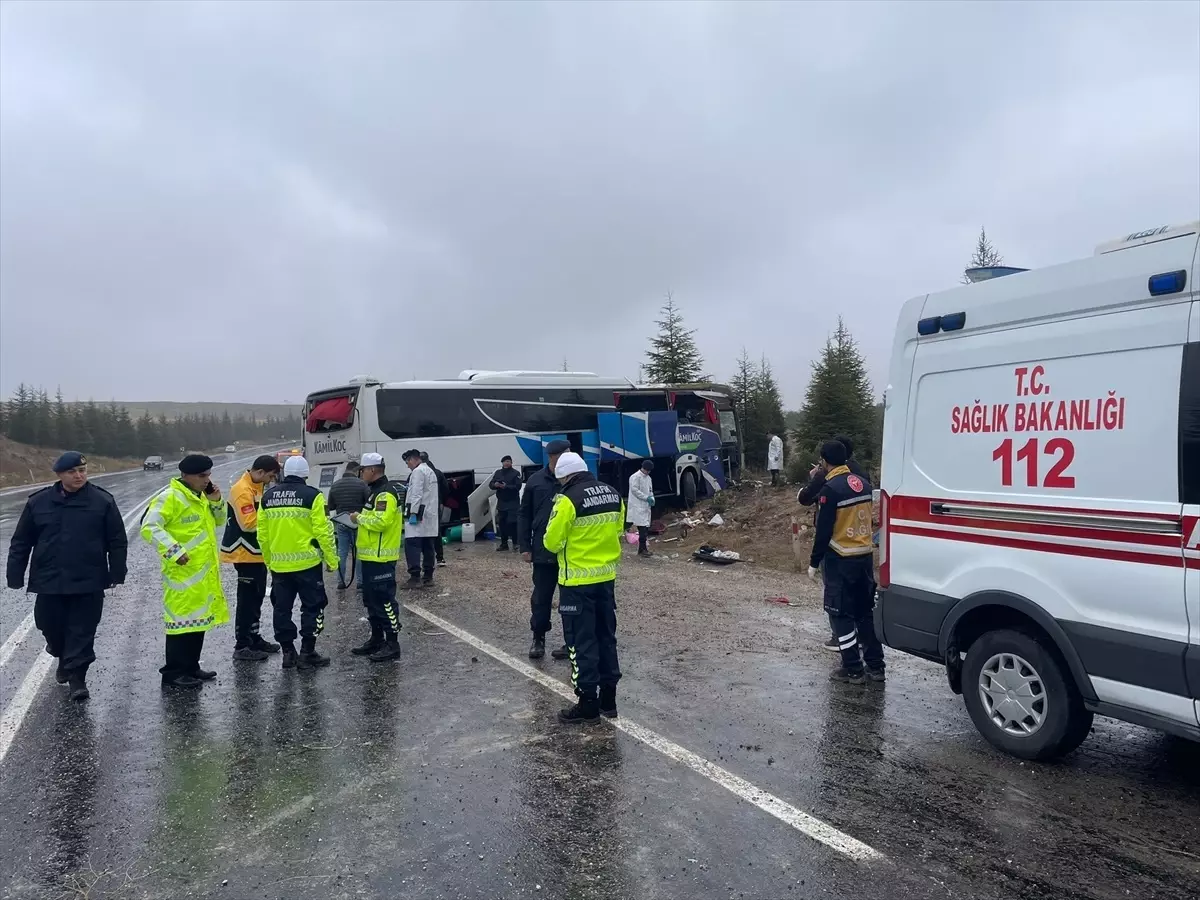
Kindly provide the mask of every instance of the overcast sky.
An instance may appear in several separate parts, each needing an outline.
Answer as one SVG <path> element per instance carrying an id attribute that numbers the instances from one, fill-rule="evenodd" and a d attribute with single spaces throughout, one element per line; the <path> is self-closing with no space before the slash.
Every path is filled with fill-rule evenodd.
<path id="1" fill-rule="evenodd" d="M 881 390 L 896 314 L 905 298 L 955 284 L 983 223 L 1008 264 L 1038 267 L 1090 254 L 1097 244 L 1137 229 L 1200 218 L 1200 2 L 929 3 L 532 3 L 4 2 L 0 5 L 0 388 L 7 395 L 20 380 L 83 399 L 290 401 L 366 372 L 391 380 L 451 376 L 466 368 L 574 368 L 635 377 L 664 294 L 673 291 L 715 377 L 727 378 L 742 347 L 771 359 L 790 405 L 801 403 L 811 360 L 841 313 L 859 341 Z"/>

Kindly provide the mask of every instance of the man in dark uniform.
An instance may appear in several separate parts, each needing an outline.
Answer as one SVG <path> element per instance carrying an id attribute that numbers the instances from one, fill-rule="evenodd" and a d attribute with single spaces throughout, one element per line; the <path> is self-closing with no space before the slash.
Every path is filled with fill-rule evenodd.
<path id="1" fill-rule="evenodd" d="M 558 582 L 558 564 L 556 555 L 545 549 L 543 539 L 559 484 L 554 475 L 554 466 L 559 456 L 571 448 L 566 440 L 551 440 L 546 446 L 547 465 L 532 474 L 526 482 L 518 517 L 518 541 L 524 560 L 532 564 L 531 627 L 534 638 L 528 654 L 531 659 L 543 659 L 545 652 L 545 636 L 552 628 L 551 617 L 553 596 Z M 551 651 L 554 659 L 567 659 L 568 651 L 565 644 L 561 650 Z"/>
<path id="2" fill-rule="evenodd" d="M 95 659 L 94 639 L 101 616 L 105 589 L 125 582 L 128 539 L 121 515 L 112 494 L 87 481 L 86 458 L 73 450 L 62 455 L 53 466 L 59 482 L 34 493 L 28 498 L 11 539 L 7 565 L 7 585 L 13 589 L 23 588 L 26 568 L 30 561 L 28 590 L 37 594 L 34 612 L 35 622 L 45 639 L 47 652 L 59 660 L 56 681 L 69 684 L 71 701 L 87 700 L 86 672 Z"/>
<path id="3" fill-rule="evenodd" d="M 821 453 L 825 481 L 817 499 L 817 525 L 808 574 L 814 581 L 823 571 L 824 585 L 824 604 L 843 664 L 831 673 L 831 680 L 862 684 L 866 680 L 884 682 L 884 660 L 882 646 L 874 631 L 872 612 L 875 594 L 872 528 L 872 485 L 864 477 L 854 474 L 846 465 L 848 455 L 841 441 L 833 440 L 823 444 Z"/>
<path id="4" fill-rule="evenodd" d="M 513 551 L 519 550 L 517 530 L 517 522 L 520 505 L 521 487 L 522 481 L 520 472 L 514 468 L 511 456 L 506 455 L 502 459 L 502 467 L 496 471 L 492 477 L 490 484 L 496 493 L 497 501 L 496 527 L 500 542 L 496 551 L 508 551 L 511 539 Z"/>
<path id="5" fill-rule="evenodd" d="M 808 483 L 801 488 L 797 495 L 797 500 L 802 506 L 814 506 L 813 523 L 815 528 L 818 512 L 816 505 L 818 497 L 826 482 L 826 469 L 819 461 L 810 471 Z M 833 440 L 842 444 L 846 450 L 846 465 L 852 474 L 865 480 L 869 480 L 867 473 L 853 457 L 854 444 L 850 438 L 844 435 L 834 435 Z M 823 649 L 833 652 L 839 652 L 839 643 L 835 634 L 823 643 Z"/>

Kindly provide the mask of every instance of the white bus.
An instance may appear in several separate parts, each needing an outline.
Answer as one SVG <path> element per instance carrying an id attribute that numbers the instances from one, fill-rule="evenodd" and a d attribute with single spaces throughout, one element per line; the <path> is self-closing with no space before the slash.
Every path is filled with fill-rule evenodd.
<path id="1" fill-rule="evenodd" d="M 448 480 L 450 522 L 469 520 L 481 528 L 488 520 L 489 478 L 507 454 L 525 475 L 545 464 L 544 446 L 553 439 L 566 439 L 597 473 L 624 493 L 628 476 L 644 457 L 670 462 L 655 469 L 655 493 L 677 495 L 689 502 L 725 487 L 724 472 L 733 468 L 729 459 L 738 437 L 727 390 L 695 390 L 696 386 L 639 388 L 628 380 L 581 372 L 467 371 L 455 379 L 385 383 L 373 377 L 353 378 L 348 384 L 309 394 L 304 409 L 303 452 L 310 464 L 312 484 L 326 491 L 343 472 L 346 462 L 371 451 L 383 455 L 391 478 L 405 482 L 409 474 L 400 457 L 408 448 L 424 451 Z"/>

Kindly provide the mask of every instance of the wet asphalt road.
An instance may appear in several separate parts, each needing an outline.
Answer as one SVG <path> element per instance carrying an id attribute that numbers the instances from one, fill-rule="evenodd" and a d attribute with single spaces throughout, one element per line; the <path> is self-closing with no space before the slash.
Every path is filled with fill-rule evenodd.
<path id="1" fill-rule="evenodd" d="M 892 655 L 886 687 L 831 686 L 824 676 L 833 658 L 817 647 L 826 631 L 813 590 L 797 578 L 739 568 L 710 571 L 671 557 L 625 561 L 618 587 L 622 663 L 621 712 L 630 729 L 567 729 L 552 722 L 564 700 L 520 669 L 528 643 L 528 569 L 485 545 L 449 548 L 437 588 L 408 598 L 401 663 L 374 666 L 347 653 L 366 631 L 358 596 L 333 592 L 321 649 L 335 658 L 328 670 L 283 673 L 276 657 L 266 663 L 233 665 L 231 628 L 209 633 L 204 660 L 221 675 L 197 694 L 165 695 L 158 684 L 162 639 L 156 558 L 139 539 L 130 552 L 130 583 L 111 594 L 99 636 L 89 704 L 72 707 L 51 679 L 41 681 L 0 768 L 0 896 L 18 898 L 544 898 L 647 900 L 666 898 L 1193 898 L 1200 893 L 1200 746 L 1104 719 L 1081 750 L 1055 765 L 1032 765 L 997 755 L 980 739 L 936 666 Z M 42 646 L 34 630 L 0 668 L 2 700 L 9 710 Z M 137 473 L 102 480 L 129 513 L 167 477 Z M 31 598 L 6 590 L 0 602 L 0 639 L 6 640 L 31 608 Z M 22 498 L 0 496 L 0 532 L 5 547 Z M 773 816 L 749 800 L 788 805 L 821 821 Z M 535 670 L 565 680 L 567 664 L 545 659 Z M 802 603 L 788 608 L 764 601 L 782 592 Z M 241 466 L 229 463 L 216 474 L 224 486 Z M 856 841 L 875 853 L 865 860 L 848 851 Z M 492 657 L 479 642 L 511 656 L 512 666 Z"/>

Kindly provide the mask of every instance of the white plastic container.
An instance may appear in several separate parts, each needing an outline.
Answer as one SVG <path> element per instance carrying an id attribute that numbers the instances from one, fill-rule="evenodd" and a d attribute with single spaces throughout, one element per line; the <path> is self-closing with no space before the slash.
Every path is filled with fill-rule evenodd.
<path id="1" fill-rule="evenodd" d="M 462 543 L 474 542 L 476 540 L 475 527 L 473 523 L 468 522 L 464 522 L 461 527 L 462 531 Z"/>

